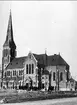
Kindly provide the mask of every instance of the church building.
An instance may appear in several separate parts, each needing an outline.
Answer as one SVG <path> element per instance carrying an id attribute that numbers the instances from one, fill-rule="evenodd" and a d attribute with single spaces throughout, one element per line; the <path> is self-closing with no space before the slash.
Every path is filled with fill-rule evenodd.
<path id="1" fill-rule="evenodd" d="M 7 88 L 16 89 L 14 88 L 21 89 L 31 89 L 35 88 L 36 89 L 40 89 L 47 90 L 53 88 L 51 89 L 58 90 L 65 90 L 67 87 L 67 83 L 69 80 L 69 66 L 66 62 L 61 56 L 60 54 L 48 55 L 46 53 L 42 54 L 37 54 L 30 52 L 29 51 L 28 55 L 21 57 L 17 57 L 16 52 L 16 47 L 13 36 L 12 18 L 11 13 L 10 12 L 8 25 L 6 39 L 4 44 L 3 44 L 2 61 L 2 88 Z"/>

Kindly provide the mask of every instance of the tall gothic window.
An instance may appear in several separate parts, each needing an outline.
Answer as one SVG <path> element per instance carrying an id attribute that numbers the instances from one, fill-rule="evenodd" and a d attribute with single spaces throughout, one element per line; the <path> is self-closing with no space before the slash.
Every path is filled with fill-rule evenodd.
<path id="1" fill-rule="evenodd" d="M 54 71 L 53 73 L 53 81 L 55 81 L 56 77 L 56 75 Z"/>
<path id="2" fill-rule="evenodd" d="M 28 63 L 26 66 L 26 74 L 28 74 Z"/>
<path id="3" fill-rule="evenodd" d="M 23 70 L 19 70 L 19 75 L 23 75 Z"/>
<path id="4" fill-rule="evenodd" d="M 63 79 L 63 73 L 61 71 L 60 76 L 60 81 L 64 80 Z"/>
<path id="5" fill-rule="evenodd" d="M 31 74 L 31 64 L 29 64 L 29 74 Z"/>
<path id="6" fill-rule="evenodd" d="M 32 75 L 34 72 L 34 64 L 32 64 Z"/>

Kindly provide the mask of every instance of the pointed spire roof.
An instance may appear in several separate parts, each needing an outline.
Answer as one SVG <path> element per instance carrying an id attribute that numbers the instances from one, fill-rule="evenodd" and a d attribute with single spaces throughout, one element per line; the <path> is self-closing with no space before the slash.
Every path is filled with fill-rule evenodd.
<path id="1" fill-rule="evenodd" d="M 12 20 L 11 9 L 10 12 L 8 24 L 7 33 L 6 40 L 3 46 L 4 48 L 5 46 L 14 47 L 16 50 L 16 46 L 13 39 L 13 31 L 12 24 Z"/>

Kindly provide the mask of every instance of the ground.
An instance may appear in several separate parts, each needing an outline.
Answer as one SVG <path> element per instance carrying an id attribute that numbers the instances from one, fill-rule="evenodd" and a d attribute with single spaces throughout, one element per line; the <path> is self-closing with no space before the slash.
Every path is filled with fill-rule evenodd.
<path id="1" fill-rule="evenodd" d="M 29 101 L 31 102 L 27 101 L 29 102 L 18 103 L 14 103 L 4 104 L 2 105 L 77 105 L 77 97 L 73 98 L 67 98 L 59 99 L 47 100 L 33 101 Z"/>
<path id="2" fill-rule="evenodd" d="M 7 105 L 7 103 L 12 105 L 13 102 L 13 104 L 16 103 L 14 104 L 19 103 L 21 105 L 23 104 L 21 103 L 25 104 L 24 103 L 28 105 L 37 105 L 35 104 L 40 105 L 57 105 L 58 104 L 59 105 L 59 102 L 61 105 L 61 101 L 63 103 L 63 102 L 67 102 L 63 104 L 65 105 L 71 105 L 72 102 L 70 101 L 73 101 L 75 98 L 75 96 L 77 101 L 77 98 L 77 91 L 63 92 L 48 92 L 36 91 L 32 91 L 18 90 L 1 90 L 0 93 L 0 103 L 6 103 Z M 66 99 L 64 99 L 65 96 Z M 77 103 L 76 101 L 76 105 L 77 105 Z M 40 101 L 35 101 L 38 100 Z"/>

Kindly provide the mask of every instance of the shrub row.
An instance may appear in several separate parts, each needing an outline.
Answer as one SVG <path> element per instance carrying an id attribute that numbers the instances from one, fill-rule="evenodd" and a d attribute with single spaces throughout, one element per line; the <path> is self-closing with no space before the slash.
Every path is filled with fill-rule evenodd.
<path id="1" fill-rule="evenodd" d="M 32 87 L 34 86 L 29 87 L 25 86 L 19 86 L 19 89 L 26 90 L 30 91 L 31 89 L 37 91 L 35 90 L 39 90 L 39 88 L 37 87 Z"/>

